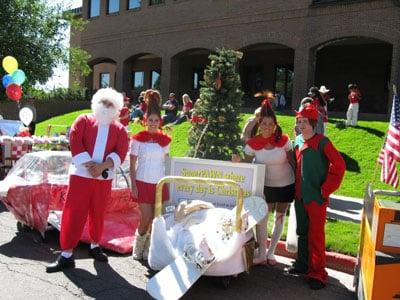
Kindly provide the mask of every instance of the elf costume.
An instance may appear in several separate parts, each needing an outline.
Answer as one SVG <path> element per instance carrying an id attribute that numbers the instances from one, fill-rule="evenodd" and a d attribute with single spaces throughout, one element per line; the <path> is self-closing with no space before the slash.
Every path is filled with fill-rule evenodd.
<path id="1" fill-rule="evenodd" d="M 305 273 L 308 279 L 313 278 L 325 284 L 327 279 L 327 273 L 325 269 L 326 262 L 325 257 L 325 233 L 324 228 L 326 220 L 326 211 L 329 201 L 329 195 L 339 187 L 345 172 L 345 163 L 342 157 L 327 137 L 321 134 L 315 134 L 310 138 L 305 140 L 302 134 L 295 139 L 295 149 L 297 165 L 296 172 L 296 185 L 295 204 L 297 223 L 298 245 L 298 253 L 297 258 L 293 266 L 299 273 Z M 295 118 L 306 118 L 310 120 L 317 120 L 318 114 L 313 107 L 307 108 L 297 114 Z"/>

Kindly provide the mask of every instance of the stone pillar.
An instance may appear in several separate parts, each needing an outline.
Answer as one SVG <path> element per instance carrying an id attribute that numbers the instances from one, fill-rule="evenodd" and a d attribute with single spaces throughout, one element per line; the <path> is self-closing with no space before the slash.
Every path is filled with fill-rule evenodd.
<path id="1" fill-rule="evenodd" d="M 313 85 L 314 81 L 315 72 L 316 56 L 316 50 L 305 47 L 300 47 L 295 49 L 294 60 L 294 74 L 292 106 L 293 109 L 298 109 L 300 102 L 303 97 L 307 96 L 307 92 L 309 88 Z"/>
<path id="2" fill-rule="evenodd" d="M 171 59 L 169 56 L 165 55 L 162 57 L 161 68 L 161 72 L 160 87 L 160 91 L 162 99 L 167 99 L 170 87 L 171 65 Z"/>
<path id="3" fill-rule="evenodd" d="M 115 81 L 114 86 L 116 90 L 121 92 L 125 91 L 126 92 L 124 89 L 123 83 L 124 81 L 124 68 L 123 63 L 120 59 L 116 64 L 116 70 Z"/>
<path id="4" fill-rule="evenodd" d="M 169 55 L 165 55 L 162 57 L 161 80 L 161 86 L 160 90 L 162 99 L 167 99 L 170 92 L 177 92 L 178 87 L 179 83 L 178 81 L 179 77 L 179 63 L 177 58 L 170 57 Z"/>
<path id="5" fill-rule="evenodd" d="M 387 112 L 388 116 L 388 120 L 390 119 L 391 109 L 392 109 L 393 89 L 393 85 L 396 85 L 397 91 L 397 95 L 400 95 L 400 43 L 394 43 L 393 46 L 392 54 L 391 71 L 389 91 L 388 108 Z"/>

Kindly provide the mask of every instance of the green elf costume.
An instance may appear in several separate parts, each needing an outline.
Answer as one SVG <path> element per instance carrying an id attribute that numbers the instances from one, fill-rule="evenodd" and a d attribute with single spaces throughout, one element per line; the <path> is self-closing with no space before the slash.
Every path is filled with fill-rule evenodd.
<path id="1" fill-rule="evenodd" d="M 327 279 L 325 249 L 325 234 L 326 212 L 329 201 L 329 195 L 339 187 L 345 172 L 345 163 L 341 155 L 336 149 L 327 137 L 321 134 L 315 134 L 310 138 L 305 140 L 302 133 L 295 138 L 295 151 L 297 164 L 295 186 L 296 184 L 295 201 L 295 206 L 297 222 L 298 246 L 298 251 L 297 258 L 293 265 L 291 273 L 303 273 L 305 274 L 312 289 L 324 288 Z M 296 114 L 296 119 L 301 118 L 306 118 L 309 120 L 318 120 L 318 111 L 313 105 L 309 105 Z"/>

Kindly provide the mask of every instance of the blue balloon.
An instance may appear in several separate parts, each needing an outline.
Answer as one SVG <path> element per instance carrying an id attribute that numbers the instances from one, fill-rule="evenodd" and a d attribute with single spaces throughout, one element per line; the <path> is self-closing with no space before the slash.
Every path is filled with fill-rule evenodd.
<path id="1" fill-rule="evenodd" d="M 11 75 L 13 82 L 19 85 L 20 85 L 24 82 L 26 78 L 25 74 L 22 70 L 18 69 L 11 74 Z"/>
<path id="2" fill-rule="evenodd" d="M 8 85 L 12 83 L 14 83 L 12 78 L 11 75 L 7 74 L 5 75 L 4 75 L 2 79 L 2 83 L 5 89 L 6 88 L 7 88 Z"/>

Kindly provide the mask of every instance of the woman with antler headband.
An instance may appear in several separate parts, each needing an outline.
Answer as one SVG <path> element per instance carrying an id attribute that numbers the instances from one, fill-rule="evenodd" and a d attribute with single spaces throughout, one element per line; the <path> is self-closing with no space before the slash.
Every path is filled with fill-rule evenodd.
<path id="1" fill-rule="evenodd" d="M 148 129 L 135 134 L 132 138 L 130 156 L 130 174 L 132 185 L 131 187 L 133 196 L 139 204 L 141 215 L 140 223 L 135 234 L 135 239 L 133 245 L 133 258 L 139 260 L 148 258 L 148 253 L 150 242 L 150 237 L 149 233 L 154 214 L 154 209 L 156 189 L 156 184 L 161 178 L 165 176 L 165 162 L 168 155 L 171 138 L 161 131 L 162 121 L 160 110 L 161 98 L 159 92 L 154 90 L 146 90 L 144 98 L 148 105 L 144 122 Z M 163 200 L 168 199 L 166 188 L 163 192 Z"/>
<path id="2" fill-rule="evenodd" d="M 283 135 L 280 127 L 277 122 L 275 114 L 268 99 L 263 101 L 261 108 L 261 116 L 258 122 L 259 134 L 247 141 L 245 148 L 245 162 L 253 162 L 265 165 L 265 172 L 264 193 L 265 199 L 268 205 L 268 211 L 266 217 L 257 225 L 256 230 L 257 239 L 259 243 L 258 255 L 255 256 L 253 264 L 263 264 L 276 265 L 277 262 L 274 253 L 283 230 L 284 220 L 288 206 L 293 201 L 295 188 L 294 183 L 294 172 L 292 167 L 295 163 L 293 158 L 292 145 L 287 135 Z M 268 236 L 267 229 L 268 218 L 269 212 L 275 210 L 275 221 L 271 240 L 268 251 L 266 251 L 266 244 Z M 232 161 L 240 161 L 239 155 L 233 155 Z"/>

